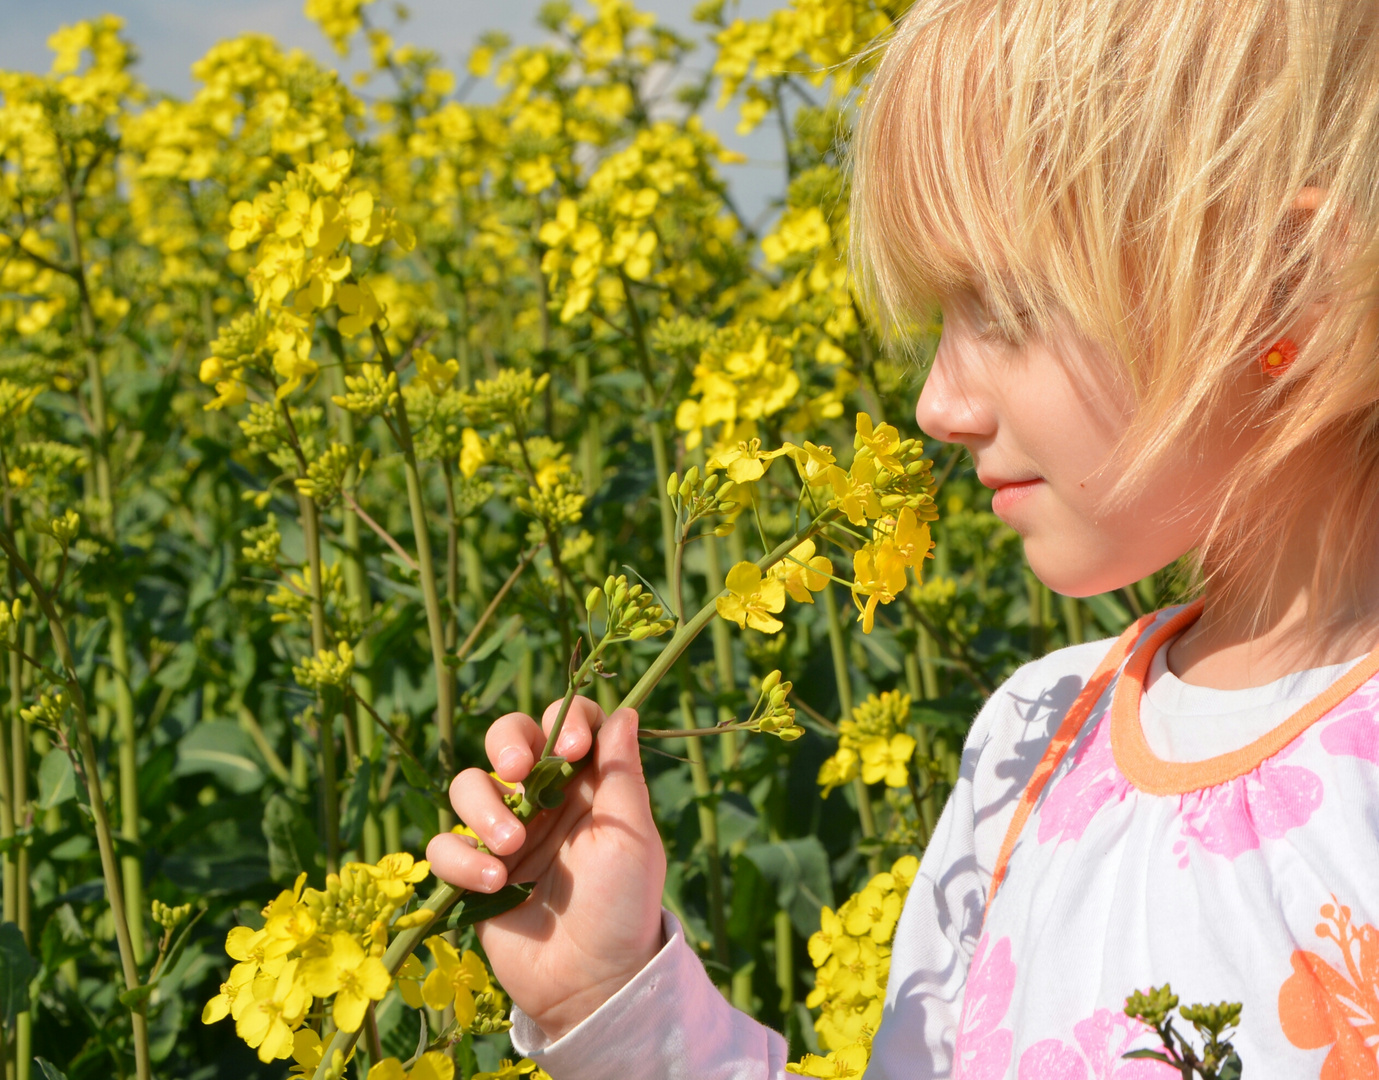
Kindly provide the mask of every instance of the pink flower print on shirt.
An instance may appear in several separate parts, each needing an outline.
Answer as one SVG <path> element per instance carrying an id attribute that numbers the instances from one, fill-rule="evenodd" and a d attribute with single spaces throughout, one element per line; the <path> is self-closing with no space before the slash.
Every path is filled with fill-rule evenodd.
<path id="1" fill-rule="evenodd" d="M 1002 938 L 988 951 L 989 937 L 984 935 L 977 945 L 967 979 L 954 1054 L 954 1080 L 1003 1080 L 1010 1063 L 1013 1046 L 1013 1031 L 999 1027 L 1009 1007 L 1015 985 L 1016 969 L 1011 957 L 1010 938 Z"/>
<path id="2" fill-rule="evenodd" d="M 1247 851 L 1259 848 L 1263 839 L 1278 839 L 1290 830 L 1305 824 L 1322 803 L 1323 793 L 1321 778 L 1307 768 L 1279 763 L 1299 746 L 1298 739 L 1250 772 L 1225 783 L 1181 796 L 1181 839 L 1174 846 L 1174 852 L 1180 855 L 1179 867 L 1188 866 L 1187 848 L 1192 841 L 1204 850 L 1233 860 Z"/>
<path id="3" fill-rule="evenodd" d="M 1365 683 L 1328 714 L 1329 725 L 1323 730 L 1320 741 L 1324 749 L 1333 756 L 1351 756 L 1379 764 L 1379 677 Z"/>
<path id="4" fill-rule="evenodd" d="M 1093 817 L 1106 804 L 1123 800 L 1132 787 L 1116 765 L 1110 739 L 1110 724 L 1104 715 L 1096 728 L 1076 752 L 1071 769 L 1054 783 L 1039 810 L 1038 841 L 1042 844 L 1050 841 L 1079 840 Z"/>
<path id="5" fill-rule="evenodd" d="M 1246 851 L 1257 849 L 1263 840 L 1279 838 L 1292 829 L 1305 824 L 1322 803 L 1323 787 L 1318 774 L 1300 766 L 1281 764 L 1298 746 L 1297 741 L 1250 772 L 1227 783 L 1180 796 L 1181 838 L 1173 846 L 1183 868 L 1188 865 L 1187 847 L 1193 842 L 1205 851 L 1233 860 Z M 1116 765 L 1111 745 L 1109 721 L 1104 718 L 1076 753 L 1071 770 L 1055 782 L 1039 811 L 1038 842 L 1079 840 L 1096 814 L 1106 805 L 1124 800 L 1134 788 Z"/>
<path id="6" fill-rule="evenodd" d="M 1178 1080 L 1179 1071 L 1164 1063 L 1148 1059 L 1124 1060 L 1124 1053 L 1151 1044 L 1144 1039 L 1153 1029 L 1121 1013 L 1103 1007 L 1073 1027 L 1075 1046 L 1054 1038 L 1033 1044 L 1021 1056 L 1018 1069 L 1018 1080 Z"/>

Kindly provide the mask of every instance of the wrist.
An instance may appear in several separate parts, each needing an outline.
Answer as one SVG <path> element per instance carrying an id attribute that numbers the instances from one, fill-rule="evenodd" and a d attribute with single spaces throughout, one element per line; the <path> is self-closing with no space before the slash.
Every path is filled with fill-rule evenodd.
<path id="1" fill-rule="evenodd" d="M 552 1044 L 562 1038 L 590 1017 L 646 969 L 667 944 L 667 939 L 659 919 L 655 932 L 643 948 L 627 958 L 627 962 L 608 972 L 595 981 L 552 1003 L 538 1015 L 529 1015 L 532 1021 Z"/>

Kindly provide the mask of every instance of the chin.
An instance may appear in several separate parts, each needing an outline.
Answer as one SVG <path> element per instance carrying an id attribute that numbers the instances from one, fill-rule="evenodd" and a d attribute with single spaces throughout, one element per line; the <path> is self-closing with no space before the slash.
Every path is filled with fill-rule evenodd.
<path id="1" fill-rule="evenodd" d="M 1118 589 L 1138 579 L 1117 572 L 1117 567 L 1107 565 L 1090 554 L 1078 551 L 1067 543 L 1051 545 L 1034 537 L 1025 537 L 1024 543 L 1026 558 L 1036 577 L 1053 592 L 1075 598 L 1083 598 Z"/>

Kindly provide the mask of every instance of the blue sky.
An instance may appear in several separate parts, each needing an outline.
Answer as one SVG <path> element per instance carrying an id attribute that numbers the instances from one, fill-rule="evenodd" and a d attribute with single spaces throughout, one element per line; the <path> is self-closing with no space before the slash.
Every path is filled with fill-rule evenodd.
<path id="1" fill-rule="evenodd" d="M 193 89 L 189 66 L 217 41 L 249 31 L 269 33 L 285 45 L 305 48 L 333 66 L 341 62 L 314 25 L 302 15 L 302 0 L 0 0 L 4 30 L 0 37 L 0 69 L 46 71 L 51 59 L 46 40 L 59 25 L 110 12 L 124 17 L 128 34 L 140 50 L 140 72 L 147 85 L 181 96 Z M 396 34 L 397 39 L 424 45 L 440 53 L 448 65 L 458 68 L 480 32 L 499 28 L 518 41 L 538 40 L 543 32 L 534 22 L 542 0 L 407 0 L 412 17 Z M 727 169 L 736 201 L 748 219 L 758 216 L 783 185 L 779 139 L 774 130 L 762 130 L 745 139 L 734 134 L 735 108 L 724 113 L 709 110 L 705 118 L 729 146 L 748 155 L 748 163 Z M 641 0 L 638 4 L 692 39 L 703 40 L 704 30 L 689 19 L 694 0 Z M 784 0 L 740 0 L 743 15 L 759 16 Z M 389 0 L 380 0 L 368 10 L 377 23 L 390 24 Z M 711 54 L 706 44 L 690 57 L 692 65 L 708 64 Z"/>

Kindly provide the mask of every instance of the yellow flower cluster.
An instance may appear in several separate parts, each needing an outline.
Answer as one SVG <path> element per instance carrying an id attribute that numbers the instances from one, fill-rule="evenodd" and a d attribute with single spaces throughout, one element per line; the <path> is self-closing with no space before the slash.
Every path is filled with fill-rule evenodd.
<path id="1" fill-rule="evenodd" d="M 676 411 L 676 426 L 686 433 L 686 446 L 692 449 L 701 444 L 704 428 L 721 425 L 721 442 L 727 446 L 757 436 L 757 422 L 781 411 L 795 400 L 801 385 L 793 365 L 794 336 L 786 338 L 757 323 L 750 322 L 717 334 L 699 356 L 689 394 Z"/>
<path id="2" fill-rule="evenodd" d="M 824 1057 L 808 1054 L 799 1063 L 786 1066 L 790 1073 L 819 1078 L 861 1077 L 869 1057 L 871 1039 L 880 1023 L 895 928 L 920 862 L 913 854 L 898 858 L 889 871 L 874 875 L 863 889 L 843 903 L 836 912 L 824 906 L 820 930 L 808 942 L 809 955 L 816 970 L 816 985 L 807 999 L 807 1006 L 821 1010 L 815 1026 L 822 1047 L 830 1052 Z"/>
<path id="3" fill-rule="evenodd" d="M 891 424 L 876 425 L 866 413 L 856 416 L 855 456 L 849 471 L 837 466 L 831 448 L 807 443 L 802 447 L 788 442 L 776 451 L 764 451 L 756 438 L 719 453 L 709 462 L 710 469 L 724 469 L 736 485 L 759 480 L 772 460 L 783 455 L 792 458 L 807 489 L 820 488 L 832 490 L 826 505 L 840 509 L 855 526 L 873 525 L 873 536 L 854 555 L 852 592 L 865 633 L 872 631 L 877 605 L 892 603 L 909 583 L 908 570 L 918 571 L 933 546 L 927 522 L 936 519 L 930 463 L 920 457 L 922 446 L 914 439 L 903 440 Z M 775 634 L 784 624 L 773 616 L 783 610 L 787 591 L 796 601 L 813 603 L 809 592 L 821 590 L 834 571 L 830 559 L 816 555 L 813 541 L 805 541 L 765 575 L 753 562 L 740 562 L 729 571 L 725 583 L 727 593 L 717 600 L 718 614 L 741 626 Z"/>
<path id="4" fill-rule="evenodd" d="M 356 279 L 349 244 L 375 248 L 390 239 L 406 252 L 415 245 L 415 233 L 390 210 L 377 205 L 370 190 L 349 184 L 353 152 L 344 149 L 298 168 L 250 202 L 241 200 L 230 209 L 228 246 L 236 252 L 257 244 L 256 261 L 247 276 L 258 304 L 257 321 L 237 320 L 231 327 L 236 347 L 220 346 L 200 365 L 201 382 L 214 385 L 218 395 L 206 408 L 242 404 L 247 395 L 244 358 L 271 353 L 276 397 L 281 400 L 317 374 L 320 365 L 311 357 L 312 323 L 316 314 L 334 304 L 340 315 L 336 326 L 341 334 L 351 338 L 382 322 L 385 308 L 369 283 Z M 243 340 L 251 329 L 258 333 L 252 349 L 245 349 Z"/>
<path id="5" fill-rule="evenodd" d="M 882 782 L 892 788 L 908 787 L 908 768 L 918 743 L 905 730 L 909 723 L 912 701 L 909 694 L 897 690 L 869 696 L 853 708 L 851 716 L 839 724 L 839 748 L 820 768 L 817 780 L 826 798 L 834 788 L 850 782 L 860 775 L 866 784 Z"/>
<path id="6" fill-rule="evenodd" d="M 332 1015 L 337 1028 L 356 1032 L 370 1003 L 380 1001 L 394 983 L 380 961 L 391 930 L 424 923 L 431 915 L 424 910 L 393 918 L 412 899 L 416 884 L 429 874 L 429 864 L 402 853 L 385 856 L 376 864 L 350 863 L 327 878 L 325 889 L 304 889 L 306 873 L 264 908 L 262 928 L 234 927 L 226 937 L 226 952 L 237 962 L 219 993 L 206 1004 L 201 1018 L 208 1025 L 229 1016 L 235 1020 L 237 1033 L 266 1062 L 292 1055 L 295 1035 L 315 999 L 333 998 Z"/>
<path id="7" fill-rule="evenodd" d="M 854 87 L 859 76 L 875 59 L 874 54 L 865 54 L 861 65 L 854 63 L 856 57 L 890 30 L 906 3 L 871 0 L 792 0 L 791 5 L 759 20 L 737 19 L 715 37 L 719 50 L 713 72 L 722 78 L 721 106 L 731 99 L 748 79 L 754 80 L 745 96 L 738 130 L 744 134 L 758 125 L 774 105 L 773 97 L 755 83 L 768 83 L 786 74 L 800 74 L 817 86 L 832 76 L 835 94 L 841 96 Z"/>
<path id="8" fill-rule="evenodd" d="M 703 184 L 714 163 L 738 160 L 692 117 L 682 127 L 663 121 L 638 131 L 631 144 L 604 159 L 590 177 L 582 198 L 560 200 L 554 219 L 543 223 L 538 238 L 547 249 L 540 263 L 553 293 L 565 284 L 560 320 L 567 323 L 590 309 L 596 298 L 603 313 L 620 311 L 626 301 L 626 281 L 650 281 L 665 288 L 685 292 L 700 291 L 708 285 L 706 271 L 684 251 L 676 251 L 653 278 L 653 260 L 666 225 L 658 226 L 654 216 L 664 202 L 697 201 L 706 225 L 711 228 L 723 205 Z M 724 217 L 723 229 L 735 227 Z"/>

